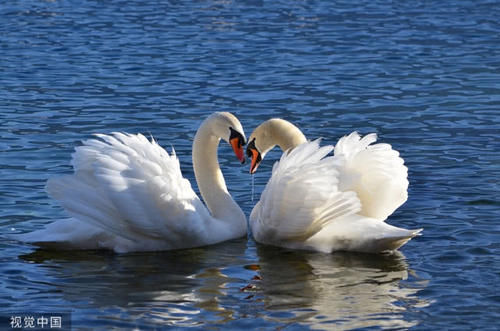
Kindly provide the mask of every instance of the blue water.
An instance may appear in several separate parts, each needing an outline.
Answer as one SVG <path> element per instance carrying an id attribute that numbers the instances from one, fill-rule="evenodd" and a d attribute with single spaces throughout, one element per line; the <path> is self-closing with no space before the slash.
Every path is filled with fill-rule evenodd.
<path id="1" fill-rule="evenodd" d="M 167 327 L 293 329 L 409 328 L 419 330 L 497 329 L 500 316 L 500 88 L 500 7 L 497 1 L 230 1 L 117 1 L 11 0 L 0 3 L 0 315 L 3 321 L 15 313 L 70 312 L 73 328 L 148 329 Z M 190 153 L 193 136 L 202 119 L 214 111 L 230 111 L 239 117 L 248 135 L 262 120 L 280 116 L 298 125 L 309 138 L 323 137 L 325 145 L 352 131 L 378 133 L 380 139 L 400 151 L 409 169 L 409 199 L 387 222 L 405 228 L 425 228 L 422 236 L 411 241 L 395 255 L 305 253 L 263 246 L 245 238 L 214 246 L 182 251 L 117 255 L 110 252 L 48 252 L 8 239 L 6 234 L 32 231 L 66 214 L 43 190 L 48 177 L 71 172 L 70 157 L 73 148 L 96 132 L 124 131 L 152 135 L 166 148 L 176 147 L 184 174 L 194 184 Z M 248 166 L 240 166 L 228 146 L 222 144 L 218 154 L 230 191 L 248 216 L 254 203 Z M 278 150 L 269 154 L 255 178 L 256 197 L 263 190 Z"/>

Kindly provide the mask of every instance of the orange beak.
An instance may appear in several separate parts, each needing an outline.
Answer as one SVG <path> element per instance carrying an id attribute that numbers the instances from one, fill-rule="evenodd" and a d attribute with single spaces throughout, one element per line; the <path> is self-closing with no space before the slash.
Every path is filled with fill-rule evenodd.
<path id="1" fill-rule="evenodd" d="M 245 161 L 243 146 L 240 142 L 240 139 L 237 137 L 230 139 L 230 143 L 236 156 L 241 163 L 243 164 Z"/>
<path id="2" fill-rule="evenodd" d="M 253 174 L 255 173 L 260 163 L 261 159 L 260 154 L 256 149 L 252 148 L 253 149 L 250 149 L 252 154 L 251 161 L 250 173 Z"/>

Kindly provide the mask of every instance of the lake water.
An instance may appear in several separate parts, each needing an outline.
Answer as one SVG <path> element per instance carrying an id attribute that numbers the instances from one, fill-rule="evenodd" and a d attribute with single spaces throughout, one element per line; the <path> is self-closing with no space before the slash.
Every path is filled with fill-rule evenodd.
<path id="1" fill-rule="evenodd" d="M 123 1 L 11 0 L 0 3 L 0 303 L 1 329 L 8 329 L 11 315 L 41 313 L 70 313 L 72 326 L 77 329 L 161 329 L 166 327 L 212 329 L 350 329 L 354 328 L 435 330 L 448 329 L 498 329 L 500 317 L 500 68 L 500 7 L 497 1 L 245 1 Z M 278 116 L 296 123 L 309 138 L 323 137 L 326 145 L 353 131 L 378 133 L 381 140 L 399 150 L 409 169 L 409 199 L 387 222 L 405 228 L 424 228 L 423 235 L 411 241 L 395 255 L 301 252 L 263 246 L 245 238 L 210 247 L 170 252 L 119 254 L 103 251 L 50 252 L 8 239 L 8 234 L 31 231 L 67 215 L 43 190 L 48 177 L 70 172 L 69 159 L 73 148 L 96 132 L 124 131 L 152 135 L 166 148 L 176 147 L 185 176 L 194 183 L 190 154 L 193 136 L 202 119 L 214 111 L 230 111 L 239 117 L 248 135 L 261 121 Z M 252 207 L 249 165 L 240 166 L 228 145 L 219 147 L 219 157 L 230 191 L 248 216 Z M 255 175 L 256 197 L 260 194 L 280 153 L 273 150 Z"/>

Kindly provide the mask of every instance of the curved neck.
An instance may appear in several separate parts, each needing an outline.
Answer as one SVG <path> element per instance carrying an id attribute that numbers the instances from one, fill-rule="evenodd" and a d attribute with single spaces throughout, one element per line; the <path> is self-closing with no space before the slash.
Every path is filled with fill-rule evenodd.
<path id="1" fill-rule="evenodd" d="M 193 165 L 195 176 L 201 195 L 213 217 L 227 222 L 236 226 L 241 226 L 238 218 L 242 218 L 246 228 L 246 217 L 241 209 L 232 198 L 228 192 L 224 178 L 219 166 L 217 155 L 217 150 L 220 139 L 212 132 L 210 120 L 205 120 L 197 131 L 193 144 Z"/>
<path id="2" fill-rule="evenodd" d="M 275 146 L 278 145 L 281 149 L 284 152 L 294 148 L 299 145 L 306 142 L 306 138 L 299 128 L 285 120 L 275 118 L 267 121 L 262 124 L 254 131 L 252 135 L 263 137 L 256 142 L 261 149 L 259 150 L 264 154 Z"/>
<path id="3" fill-rule="evenodd" d="M 294 148 L 299 145 L 306 142 L 307 140 L 303 133 L 294 125 L 288 122 L 283 121 L 278 124 L 274 126 L 271 134 L 274 141 L 281 149 L 284 152 Z"/>

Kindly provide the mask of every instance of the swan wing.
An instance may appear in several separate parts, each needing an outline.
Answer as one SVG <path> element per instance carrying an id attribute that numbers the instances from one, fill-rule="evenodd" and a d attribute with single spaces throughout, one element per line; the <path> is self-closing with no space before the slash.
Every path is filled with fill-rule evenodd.
<path id="1" fill-rule="evenodd" d="M 82 146 L 76 148 L 72 158 L 74 174 L 49 179 L 46 189 L 50 196 L 57 200 L 71 216 L 82 222 L 96 226 L 109 234 L 127 239 L 135 243 L 135 250 L 140 249 L 140 242 L 147 242 L 151 250 L 151 242 L 161 242 L 160 249 L 195 245 L 205 222 L 210 218 L 208 211 L 194 192 L 189 182 L 182 175 L 179 162 L 174 151 L 170 154 L 156 143 L 154 139 L 149 140 L 140 134 L 113 133 L 112 135 L 96 135 L 97 138 L 84 141 Z"/>
<path id="2" fill-rule="evenodd" d="M 356 192 L 361 202 L 362 208 L 360 214 L 383 221 L 407 200 L 408 178 L 408 170 L 398 152 L 388 144 L 382 143 L 373 144 L 377 139 L 376 134 L 369 134 L 361 138 L 356 131 L 349 135 L 341 138 L 335 146 L 335 156 L 344 161 L 339 166 L 340 178 L 340 189 L 344 191 L 352 190 Z"/>
<path id="3" fill-rule="evenodd" d="M 274 163 L 271 177 L 264 190 L 258 203 L 254 208 L 250 217 L 252 229 L 255 239 L 260 242 L 271 243 L 277 243 L 281 241 L 303 241 L 317 233 L 328 224 L 344 216 L 357 213 L 361 208 L 359 200 L 354 192 L 343 192 L 338 188 L 339 182 L 338 161 L 332 156 L 326 157 L 333 150 L 333 146 L 319 147 L 319 140 L 302 144 L 290 151 L 283 154 L 279 162 Z"/>

